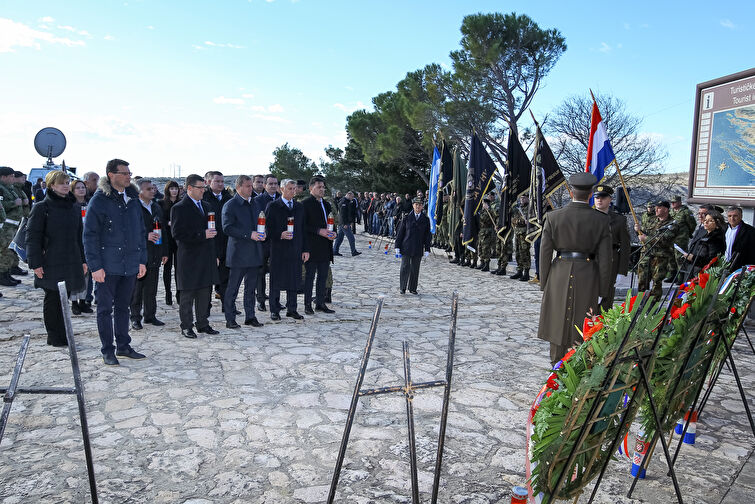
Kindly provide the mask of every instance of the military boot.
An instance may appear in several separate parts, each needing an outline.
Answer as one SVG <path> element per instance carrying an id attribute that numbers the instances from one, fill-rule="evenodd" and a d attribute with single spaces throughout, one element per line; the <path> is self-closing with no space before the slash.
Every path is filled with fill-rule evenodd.
<path id="1" fill-rule="evenodd" d="M 470 268 L 475 269 L 477 266 L 477 260 L 475 259 L 470 261 L 468 265 Z"/>
<path id="2" fill-rule="evenodd" d="M 498 270 L 496 271 L 496 275 L 501 276 L 502 276 L 506 275 L 507 265 L 507 263 L 503 262 L 500 264 Z"/>
<path id="3" fill-rule="evenodd" d="M 530 278 L 529 273 L 529 269 L 524 269 L 520 277 L 519 278 L 520 281 L 529 281 Z"/>
<path id="4" fill-rule="evenodd" d="M 487 260 L 482 264 L 482 266 L 480 269 L 480 271 L 485 272 L 490 271 L 490 262 L 491 261 Z"/>
<path id="5" fill-rule="evenodd" d="M 17 286 L 18 282 L 10 276 L 10 274 L 6 271 L 2 273 L 0 273 L 0 285 L 4 286 L 13 287 Z"/>
<path id="6" fill-rule="evenodd" d="M 517 269 L 517 272 L 509 277 L 511 279 L 519 279 L 522 277 L 523 271 L 522 269 Z"/>

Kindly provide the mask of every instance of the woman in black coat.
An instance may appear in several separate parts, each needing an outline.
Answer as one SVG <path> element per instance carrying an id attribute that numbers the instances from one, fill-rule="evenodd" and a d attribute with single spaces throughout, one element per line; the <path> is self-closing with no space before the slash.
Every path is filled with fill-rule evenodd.
<path id="1" fill-rule="evenodd" d="M 687 273 L 691 270 L 689 277 L 694 276 L 707 264 L 714 258 L 725 252 L 726 248 L 724 229 L 725 230 L 726 224 L 721 214 L 714 210 L 710 210 L 703 221 L 703 226 L 707 232 L 697 240 L 690 241 L 688 254 L 685 256 Z"/>
<path id="2" fill-rule="evenodd" d="M 85 287 L 83 275 L 87 272 L 82 241 L 82 223 L 80 206 L 76 205 L 76 199 L 69 191 L 69 177 L 63 171 L 53 170 L 46 175 L 47 192 L 45 199 L 33 206 L 27 225 L 26 240 L 28 265 L 35 273 L 34 286 L 44 290 L 43 315 L 45 325 L 48 335 L 46 344 L 54 346 L 67 346 L 67 341 L 62 310 L 57 285 L 61 281 L 65 281 L 67 293 L 79 291 Z"/>
<path id="3" fill-rule="evenodd" d="M 171 274 L 176 262 L 177 244 L 172 234 L 170 218 L 172 207 L 180 200 L 180 188 L 177 182 L 171 180 L 164 186 L 164 197 L 160 202 L 164 218 L 167 223 L 163 230 L 163 239 L 167 245 L 167 255 L 168 259 L 163 268 L 163 280 L 165 292 L 166 305 L 172 305 Z"/>

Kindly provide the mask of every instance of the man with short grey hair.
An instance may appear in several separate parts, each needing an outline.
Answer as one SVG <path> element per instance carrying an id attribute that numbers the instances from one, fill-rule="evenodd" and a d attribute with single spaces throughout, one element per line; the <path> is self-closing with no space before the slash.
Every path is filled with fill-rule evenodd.
<path id="1" fill-rule="evenodd" d="M 100 177 L 96 172 L 89 171 L 83 174 L 82 177 L 87 189 L 86 201 L 88 202 L 91 198 L 97 189 L 98 184 Z"/>
<path id="2" fill-rule="evenodd" d="M 733 271 L 745 265 L 755 264 L 755 228 L 742 220 L 743 212 L 741 207 L 734 206 L 730 206 L 727 210 L 726 216 L 729 224 L 729 228 L 726 232 L 726 246 L 725 257 L 727 261 L 732 261 L 731 270 Z"/>

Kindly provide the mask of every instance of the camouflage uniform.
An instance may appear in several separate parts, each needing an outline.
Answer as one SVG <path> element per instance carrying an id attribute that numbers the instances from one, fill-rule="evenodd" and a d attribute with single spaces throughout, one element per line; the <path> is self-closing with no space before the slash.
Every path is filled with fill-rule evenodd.
<path id="1" fill-rule="evenodd" d="M 480 224 L 478 238 L 478 251 L 482 264 L 481 271 L 489 271 L 489 264 L 491 257 L 496 253 L 496 243 L 497 239 L 496 235 L 495 224 L 497 217 L 493 205 L 488 204 L 487 211 L 485 208 L 485 202 L 480 212 Z"/>
<path id="2" fill-rule="evenodd" d="M 30 214 L 31 205 L 23 189 L 23 183 L 14 183 L 13 188 L 16 193 L 23 203 L 22 208 L 22 216 L 28 218 Z M 19 259 L 18 255 L 14 253 L 13 256 L 13 263 L 12 267 L 19 267 Z"/>
<path id="3" fill-rule="evenodd" d="M 498 260 L 498 268 L 494 273 L 501 275 L 506 275 L 506 267 L 512 258 L 513 250 L 511 235 L 504 242 L 503 238 L 506 234 L 505 230 L 497 237 L 496 248 Z"/>
<path id="4" fill-rule="evenodd" d="M 652 243 L 651 247 L 639 263 L 639 283 L 638 288 L 640 292 L 647 290 L 652 279 L 653 285 L 650 295 L 660 299 L 662 292 L 662 283 L 667 274 L 669 259 L 674 257 L 674 240 L 678 232 L 676 223 L 669 217 L 662 221 L 656 218 L 651 228 L 642 227 L 642 232 L 648 236 L 647 242 Z M 673 227 L 662 231 L 658 230 L 673 222 Z"/>
<path id="5" fill-rule="evenodd" d="M 515 254 L 517 265 L 517 272 L 523 277 L 523 270 L 529 270 L 531 266 L 530 243 L 526 241 L 527 229 L 526 209 L 523 209 L 517 204 L 512 211 L 511 224 L 514 231 Z"/>
<path id="6" fill-rule="evenodd" d="M 682 205 L 678 210 L 670 209 L 670 217 L 677 223 L 678 232 L 674 240 L 674 243 L 684 249 L 686 248 L 690 238 L 697 225 L 695 218 L 692 212 L 686 205 Z M 669 262 L 668 266 L 669 270 L 669 277 L 676 277 L 677 265 L 677 259 L 674 254 Z M 667 282 L 673 279 L 667 277 Z"/>
<path id="7" fill-rule="evenodd" d="M 6 185 L 0 182 L 0 196 L 2 196 L 2 206 L 5 213 L 4 224 L 0 232 L 0 275 L 8 273 L 13 266 L 17 264 L 18 256 L 8 246 L 13 239 L 18 228 L 18 224 L 24 215 L 24 206 L 16 206 L 15 201 L 17 198 L 24 199 L 26 195 L 18 195 L 12 184 Z M 16 221 L 16 225 L 6 221 L 11 220 Z"/>

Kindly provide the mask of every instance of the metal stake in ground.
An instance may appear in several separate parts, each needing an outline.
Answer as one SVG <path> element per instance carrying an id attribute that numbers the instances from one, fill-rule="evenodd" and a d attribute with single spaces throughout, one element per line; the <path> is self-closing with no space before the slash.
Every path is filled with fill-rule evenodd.
<path id="1" fill-rule="evenodd" d="M 408 343 L 404 342 L 404 359 L 405 379 L 404 384 L 363 390 L 360 388 L 363 381 L 379 315 L 383 300 L 381 296 L 378 302 L 359 371 L 357 377 L 357 381 L 347 419 L 327 502 L 332 504 L 334 500 L 337 486 L 359 397 L 399 392 L 405 395 L 407 402 L 407 414 L 409 422 L 410 456 L 410 462 L 412 470 L 412 495 L 413 503 L 418 504 L 419 500 L 417 477 L 416 451 L 414 441 L 414 428 L 412 403 L 413 395 L 416 390 L 441 386 L 445 387 L 443 410 L 441 414 L 441 422 L 437 455 L 435 469 L 435 480 L 433 488 L 433 503 L 436 503 L 439 483 L 450 393 L 450 387 L 452 372 L 458 305 L 458 293 L 454 291 L 452 299 L 452 318 L 449 333 L 449 344 L 446 373 L 446 379 L 412 384 L 410 375 Z"/>
<path id="2" fill-rule="evenodd" d="M 74 381 L 74 388 L 58 387 L 18 387 L 18 383 L 29 344 L 30 335 L 25 335 L 16 362 L 10 384 L 7 389 L 0 389 L 0 393 L 4 394 L 4 405 L 0 421 L 0 440 L 1 442 L 15 395 L 23 393 L 30 394 L 75 394 L 77 398 L 90 490 L 93 504 L 98 504 L 98 497 L 86 413 L 86 404 L 84 398 L 76 347 L 72 326 L 70 309 L 65 282 L 59 282 L 58 287 L 68 345 L 69 353 Z"/>

